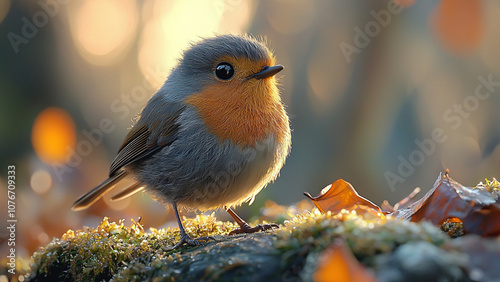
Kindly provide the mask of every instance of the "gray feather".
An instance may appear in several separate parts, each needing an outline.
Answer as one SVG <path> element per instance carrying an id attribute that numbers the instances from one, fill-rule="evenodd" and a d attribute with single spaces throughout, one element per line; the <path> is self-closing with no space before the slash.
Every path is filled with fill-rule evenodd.
<path id="1" fill-rule="evenodd" d="M 72 210 L 77 211 L 86 209 L 102 197 L 106 193 L 113 188 L 116 183 L 122 179 L 127 175 L 126 171 L 121 170 L 112 176 L 102 182 L 97 186 L 89 192 L 77 200 L 72 207 Z"/>

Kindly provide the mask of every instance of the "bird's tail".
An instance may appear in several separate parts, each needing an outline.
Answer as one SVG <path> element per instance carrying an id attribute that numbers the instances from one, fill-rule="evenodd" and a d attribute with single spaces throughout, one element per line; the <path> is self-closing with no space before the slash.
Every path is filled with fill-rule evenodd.
<path id="1" fill-rule="evenodd" d="M 114 195 L 110 198 L 110 201 L 115 202 L 113 201 L 118 201 L 129 197 L 144 189 L 144 185 L 143 187 L 139 182 L 136 182 L 131 184 Z"/>
<path id="2" fill-rule="evenodd" d="M 122 179 L 128 174 L 125 170 L 121 170 L 112 176 L 102 182 L 88 193 L 84 195 L 76 201 L 72 207 L 72 211 L 77 211 L 86 209 L 98 200 L 106 193 L 113 188 L 116 183 Z"/>

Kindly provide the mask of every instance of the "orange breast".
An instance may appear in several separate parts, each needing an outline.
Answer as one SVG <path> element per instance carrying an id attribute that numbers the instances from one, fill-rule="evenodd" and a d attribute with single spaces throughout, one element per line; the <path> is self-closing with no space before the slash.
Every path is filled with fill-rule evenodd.
<path id="1" fill-rule="evenodd" d="M 280 99 L 277 87 L 275 86 L 274 78 L 261 80 L 240 81 L 219 83 L 205 87 L 201 93 L 191 95 L 185 102 L 197 108 L 201 117 L 211 133 L 218 137 L 220 141 L 229 140 L 242 147 L 251 146 L 255 146 L 257 142 L 266 138 L 269 134 L 273 134 L 277 138 L 276 142 L 282 142 L 289 133 L 289 126 L 288 119 Z"/>

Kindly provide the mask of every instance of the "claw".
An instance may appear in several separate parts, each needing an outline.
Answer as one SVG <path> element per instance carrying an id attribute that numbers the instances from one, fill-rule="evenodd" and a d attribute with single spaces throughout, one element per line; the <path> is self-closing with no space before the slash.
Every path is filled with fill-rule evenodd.
<path id="1" fill-rule="evenodd" d="M 240 228 L 234 230 L 229 233 L 229 235 L 232 235 L 246 233 L 254 233 L 256 232 L 270 230 L 275 229 L 279 229 L 279 227 L 278 225 L 273 223 L 269 224 L 255 225 L 257 226 L 252 227 L 249 225 L 245 223 L 246 224 L 241 225 Z"/>
<path id="2" fill-rule="evenodd" d="M 179 242 L 172 247 L 171 248 L 167 248 L 166 251 L 168 251 L 175 250 L 180 248 L 185 244 L 192 246 L 199 246 L 203 244 L 201 241 L 205 241 L 205 243 L 210 240 L 214 240 L 216 239 L 210 236 L 201 237 L 194 239 L 186 233 L 186 232 L 183 226 L 178 212 L 177 205 L 174 201 L 172 204 L 176 217 L 179 226 L 181 238 Z"/>
<path id="3" fill-rule="evenodd" d="M 201 237 L 194 239 L 190 236 L 187 234 L 183 234 L 180 241 L 172 247 L 167 249 L 167 251 L 175 250 L 180 248 L 185 244 L 191 246 L 200 246 L 209 241 L 210 240 L 215 240 L 215 238 L 211 236 L 207 236 Z"/>
<path id="4" fill-rule="evenodd" d="M 252 227 L 237 215 L 231 208 L 227 208 L 226 210 L 233 218 L 240 227 L 240 228 L 234 230 L 229 233 L 229 235 L 239 234 L 244 233 L 253 233 L 261 231 L 263 231 L 275 229 L 279 229 L 279 225 L 274 223 L 258 225 L 254 227 Z"/>

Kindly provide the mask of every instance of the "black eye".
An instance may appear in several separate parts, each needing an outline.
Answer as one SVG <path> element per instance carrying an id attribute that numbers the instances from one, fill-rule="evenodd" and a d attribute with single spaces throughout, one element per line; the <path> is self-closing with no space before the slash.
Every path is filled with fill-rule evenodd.
<path id="1" fill-rule="evenodd" d="M 234 75 L 235 72 L 233 66 L 230 64 L 226 62 L 223 62 L 218 64 L 215 70 L 215 73 L 218 78 L 222 80 L 227 80 L 231 79 Z"/>

